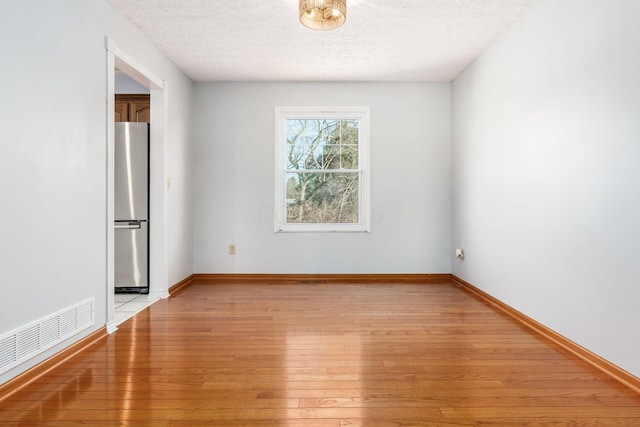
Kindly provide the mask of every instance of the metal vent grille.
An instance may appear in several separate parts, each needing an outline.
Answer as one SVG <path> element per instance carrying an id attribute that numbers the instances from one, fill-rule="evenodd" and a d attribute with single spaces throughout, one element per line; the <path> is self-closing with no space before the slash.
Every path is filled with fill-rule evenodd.
<path id="1" fill-rule="evenodd" d="M 91 298 L 16 329 L 10 332 L 0 335 L 0 374 L 39 354 L 60 343 L 66 339 L 94 325 L 95 321 L 95 315 L 94 311 L 95 299 Z"/>
<path id="2" fill-rule="evenodd" d="M 77 329 L 76 319 L 77 315 L 76 310 L 74 310 L 67 312 L 60 314 L 60 335 L 64 336 L 68 334 Z"/>
<path id="3" fill-rule="evenodd" d="M 57 316 L 55 318 L 42 322 L 40 329 L 40 340 L 41 344 L 45 346 L 50 344 L 56 341 L 59 337 L 60 324 L 60 320 Z"/>
<path id="4" fill-rule="evenodd" d="M 17 337 L 14 335 L 3 338 L 0 342 L 0 368 L 14 362 L 16 358 L 17 348 Z"/>
<path id="5" fill-rule="evenodd" d="M 37 325 L 25 330 L 18 333 L 17 340 L 18 344 L 17 349 L 17 359 L 21 359 L 31 353 L 35 352 L 40 348 L 39 339 L 39 325 Z"/>

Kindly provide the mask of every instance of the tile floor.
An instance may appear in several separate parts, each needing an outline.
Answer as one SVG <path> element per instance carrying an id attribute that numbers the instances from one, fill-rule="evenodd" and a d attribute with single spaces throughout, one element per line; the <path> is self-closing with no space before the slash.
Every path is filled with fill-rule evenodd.
<path id="1" fill-rule="evenodd" d="M 147 296 L 147 294 L 127 293 L 122 294 L 115 294 L 114 318 L 116 325 L 120 324 L 152 304 L 160 298 Z"/>

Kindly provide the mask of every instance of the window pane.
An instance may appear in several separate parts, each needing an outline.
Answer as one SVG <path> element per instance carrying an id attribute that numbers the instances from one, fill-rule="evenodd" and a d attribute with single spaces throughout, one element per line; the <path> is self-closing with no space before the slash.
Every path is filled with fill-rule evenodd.
<path id="1" fill-rule="evenodd" d="M 333 144 L 323 146 L 323 169 L 341 169 L 341 161 L 340 157 L 341 149 L 341 145 Z"/>
<path id="2" fill-rule="evenodd" d="M 298 143 L 289 143 L 287 149 L 287 169 L 319 169 L 322 163 L 322 149 L 316 146 Z"/>
<path id="3" fill-rule="evenodd" d="M 342 173 L 338 172 L 320 172 L 316 173 L 286 173 L 286 223 L 359 223 L 359 173 L 355 172 Z"/>
<path id="4" fill-rule="evenodd" d="M 341 123 L 342 128 L 341 143 L 344 144 L 358 144 L 359 120 L 355 119 L 351 119 L 349 120 L 342 120 Z"/>
<path id="5" fill-rule="evenodd" d="M 358 154 L 358 145 L 341 145 L 341 167 L 345 169 L 359 169 Z"/>
<path id="6" fill-rule="evenodd" d="M 291 119 L 287 121 L 287 148 L 286 153 L 287 169 L 294 169 L 315 168 L 317 163 L 318 145 L 319 141 L 316 137 L 315 131 L 307 120 L 301 119 Z"/>

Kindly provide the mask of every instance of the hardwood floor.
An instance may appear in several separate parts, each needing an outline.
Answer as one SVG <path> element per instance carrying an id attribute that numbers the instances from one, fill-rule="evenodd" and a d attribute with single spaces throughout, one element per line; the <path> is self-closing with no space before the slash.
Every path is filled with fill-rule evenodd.
<path id="1" fill-rule="evenodd" d="M 413 284 L 212 284 L 194 283 L 168 300 L 160 301 L 123 324 L 117 332 L 0 404 L 0 426 L 154 426 L 166 427 L 197 426 L 298 426 L 303 427 L 390 426 L 640 426 L 640 396 L 636 393 L 453 285 Z"/>

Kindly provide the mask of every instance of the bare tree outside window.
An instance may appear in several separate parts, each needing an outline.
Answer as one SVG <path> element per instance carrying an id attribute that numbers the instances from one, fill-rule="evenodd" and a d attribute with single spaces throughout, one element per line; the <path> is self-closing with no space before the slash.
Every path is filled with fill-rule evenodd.
<path id="1" fill-rule="evenodd" d="M 354 119 L 346 120 L 324 119 L 288 119 L 287 125 L 286 223 L 359 223 L 359 180 L 358 163 L 359 121 Z"/>

